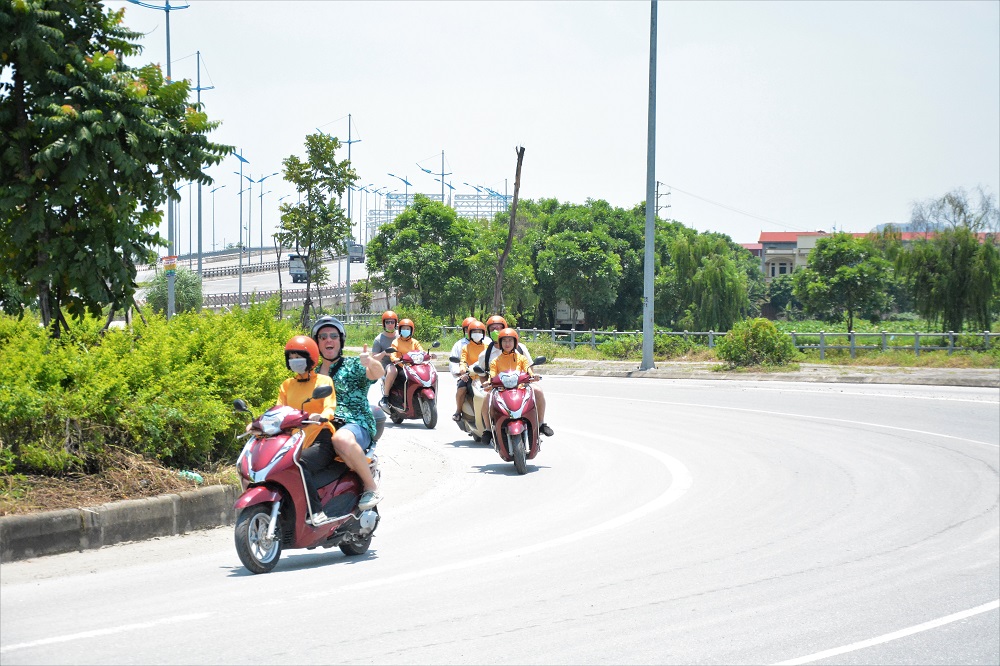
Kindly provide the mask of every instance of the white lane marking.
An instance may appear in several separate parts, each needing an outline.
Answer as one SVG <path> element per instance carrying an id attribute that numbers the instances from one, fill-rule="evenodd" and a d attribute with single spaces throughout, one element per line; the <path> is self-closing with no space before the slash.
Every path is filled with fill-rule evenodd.
<path id="1" fill-rule="evenodd" d="M 357 590 L 393 584 L 513 558 L 581 540 L 609 530 L 621 527 L 670 504 L 686 493 L 692 484 L 692 477 L 688 469 L 677 459 L 648 447 L 624 440 L 603 437 L 602 440 L 644 453 L 662 462 L 669 470 L 673 480 L 664 493 L 643 505 L 603 523 L 578 532 L 532 545 L 471 559 L 386 578 L 339 587 L 335 590 L 299 595 L 297 599 L 311 599 L 340 593 L 346 590 Z M 153 627 L 157 625 L 204 619 L 214 613 L 204 613 L 194 615 L 176 616 L 159 620 L 48 638 L 39 640 L 0 647 L 0 653 L 11 651 Z M 562 428 L 561 432 L 578 437 L 594 437 L 593 433 Z"/>
<path id="2" fill-rule="evenodd" d="M 876 385 L 866 390 L 847 390 L 839 388 L 843 383 L 825 383 L 829 387 L 825 390 L 802 388 L 793 388 L 801 385 L 801 382 L 769 381 L 768 384 L 777 384 L 781 386 L 760 386 L 754 381 L 753 391 L 765 391 L 791 393 L 824 394 L 834 396 L 848 396 L 879 397 L 883 398 L 965 402 L 975 404 L 1000 404 L 1000 390 L 996 400 L 990 397 L 978 398 L 958 398 L 922 395 L 911 393 L 890 393 L 874 388 L 876 386 L 888 391 L 889 386 L 896 387 L 901 385 Z M 704 379 L 699 381 L 698 388 L 727 388 L 731 390 L 745 390 L 751 380 L 724 380 Z M 619 377 L 584 376 L 576 375 L 546 375 L 546 380 L 571 380 L 576 383 L 582 380 L 601 382 L 612 382 L 622 378 Z M 644 378 L 651 381 L 675 383 L 679 381 L 692 381 L 662 378 Z M 988 388 L 982 387 L 932 386 L 931 388 L 951 389 Z M 928 385 L 904 385 L 910 387 Z"/>
<path id="3" fill-rule="evenodd" d="M 215 614 L 213 613 L 200 613 L 196 614 L 174 616 L 142 623 L 138 623 L 103 629 L 86 631 L 68 635 L 56 636 L 29 642 L 0 646 L 0 653 L 84 639 L 121 633 L 134 630 L 151 628 L 156 626 L 205 619 Z"/>
<path id="4" fill-rule="evenodd" d="M 602 523 L 583 530 L 531 545 L 437 566 L 413 572 L 338 587 L 334 590 L 299 595 L 299 599 L 314 599 L 351 590 L 360 590 L 411 581 L 430 576 L 449 573 L 458 570 L 476 567 L 526 555 L 576 542 L 624 526 L 673 503 L 689 490 L 693 482 L 691 474 L 685 465 L 675 458 L 652 448 L 617 438 L 599 437 L 602 441 L 612 443 L 647 455 L 667 466 L 673 480 L 664 492 L 649 502 Z M 582 438 L 594 438 L 594 433 L 562 428 L 561 433 Z"/>
<path id="5" fill-rule="evenodd" d="M 862 641 L 782 662 L 778 662 L 776 666 L 794 665 L 805 664 L 884 643 L 925 631 L 983 613 L 1000 608 L 1000 599 L 963 611 L 907 628 Z"/>
<path id="6" fill-rule="evenodd" d="M 696 407 L 719 410 L 718 409 L 750 413 L 762 414 L 785 417 L 811 419 L 830 422 L 881 428 L 950 439 L 993 447 L 1000 448 L 1000 443 L 987 442 L 934 432 L 868 422 L 805 414 L 787 413 L 714 404 L 687 403 L 681 402 L 603 395 L 595 395 L 575 393 L 561 393 L 560 396 L 568 396 L 609 400 L 616 400 L 678 406 L 683 407 Z"/>

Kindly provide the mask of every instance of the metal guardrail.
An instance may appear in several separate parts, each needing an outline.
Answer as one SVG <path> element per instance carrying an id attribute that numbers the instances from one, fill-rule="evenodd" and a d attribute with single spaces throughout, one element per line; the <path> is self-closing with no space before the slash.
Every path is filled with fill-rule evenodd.
<path id="1" fill-rule="evenodd" d="M 955 351 L 976 351 L 990 348 L 991 339 L 996 340 L 999 335 L 988 331 L 977 333 L 961 333 L 897 332 L 859 333 L 855 332 L 831 333 L 823 331 L 816 333 L 799 333 L 794 331 L 784 334 L 791 337 L 793 345 L 800 350 L 819 349 L 821 359 L 825 359 L 826 350 L 849 349 L 854 359 L 858 350 L 903 351 L 913 351 L 917 357 L 921 351 L 947 350 L 949 356 Z M 594 349 L 603 342 L 623 336 L 641 337 L 643 331 L 616 331 L 537 329 L 519 329 L 520 338 L 538 342 L 541 336 L 552 343 L 566 345 L 573 349 L 579 345 L 587 345 Z M 656 330 L 654 335 L 679 336 L 685 340 L 693 339 L 699 344 L 707 344 L 707 348 L 714 348 L 716 341 L 728 332 L 701 332 Z M 982 339 L 982 345 L 958 344 L 963 338 L 967 341 L 971 339 Z M 859 344 L 859 338 L 878 338 L 878 344 Z M 461 331 L 460 327 L 442 326 L 443 333 Z M 912 339 L 912 343 L 900 344 L 896 339 Z M 939 344 L 929 344 L 935 340 Z"/>
<path id="2" fill-rule="evenodd" d="M 280 294 L 284 305 L 289 306 L 303 303 L 306 297 L 306 289 L 286 290 L 251 291 L 244 291 L 242 296 L 238 293 L 231 293 L 211 294 L 203 296 L 202 304 L 203 308 L 217 309 L 239 307 L 246 307 L 253 304 L 265 302 Z M 328 299 L 335 302 L 346 298 L 346 283 L 322 288 L 314 288 L 310 290 L 310 298 L 315 300 Z M 373 299 L 385 297 L 377 292 L 373 294 Z M 352 286 L 365 280 L 351 280 Z"/>

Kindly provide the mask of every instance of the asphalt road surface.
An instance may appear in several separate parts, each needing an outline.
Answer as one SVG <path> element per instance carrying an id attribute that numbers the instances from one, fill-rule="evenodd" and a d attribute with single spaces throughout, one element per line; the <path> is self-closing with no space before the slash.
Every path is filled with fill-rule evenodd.
<path id="1" fill-rule="evenodd" d="M 240 566 L 230 528 L 2 565 L 0 578 L 0 660 L 3 664 L 104 663 L 654 663 L 999 664 L 1000 660 L 1000 393 L 995 389 L 544 377 L 551 424 L 555 430 L 525 476 L 459 431 L 448 418 L 453 409 L 453 381 L 443 375 L 439 425 L 431 432 L 417 420 L 389 426 L 378 448 L 383 466 L 383 519 L 368 554 L 350 559 L 337 550 L 285 551 L 275 572 L 254 576 Z"/>

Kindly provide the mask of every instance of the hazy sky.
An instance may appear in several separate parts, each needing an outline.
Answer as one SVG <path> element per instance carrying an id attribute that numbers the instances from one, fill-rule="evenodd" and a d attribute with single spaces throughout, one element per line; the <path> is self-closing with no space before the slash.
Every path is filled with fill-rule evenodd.
<path id="1" fill-rule="evenodd" d="M 303 153 L 304 137 L 318 128 L 346 140 L 351 113 L 352 161 L 363 184 L 403 189 L 390 172 L 407 178 L 418 192 L 440 193 L 441 185 L 416 165 L 440 172 L 443 149 L 447 177 L 458 193 L 473 194 L 466 182 L 513 193 L 517 145 L 526 147 L 520 196 L 582 203 L 590 197 L 628 208 L 645 199 L 650 2 L 324 2 L 191 0 L 189 9 L 170 11 L 173 77 L 196 79 L 196 50 L 202 53 L 202 100 L 210 117 L 224 122 L 213 138 L 241 149 L 254 179 L 280 170 L 283 157 Z M 659 2 L 656 178 L 672 188 L 661 215 L 697 229 L 724 232 L 738 242 L 756 242 L 761 231 L 830 230 L 866 231 L 879 223 L 908 221 L 912 204 L 960 187 L 1000 193 L 1000 2 L 784 2 Z M 233 242 L 237 233 L 239 162 L 232 156 L 210 172 L 222 188 L 215 195 L 216 243 Z M 166 63 L 165 12 L 108 0 L 108 7 L 126 6 L 126 24 L 146 34 L 141 62 Z M 278 175 L 264 181 L 264 237 L 274 231 L 277 199 L 293 191 Z M 212 197 L 203 189 L 204 249 L 211 249 Z M 259 190 L 254 187 L 251 235 L 259 239 Z M 189 203 L 180 204 L 181 247 L 186 250 Z M 353 218 L 358 221 L 366 201 L 353 199 Z"/>

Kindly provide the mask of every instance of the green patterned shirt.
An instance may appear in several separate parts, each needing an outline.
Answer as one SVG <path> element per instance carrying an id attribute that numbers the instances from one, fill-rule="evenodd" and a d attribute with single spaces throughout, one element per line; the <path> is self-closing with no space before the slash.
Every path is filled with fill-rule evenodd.
<path id="1" fill-rule="evenodd" d="M 368 378 L 366 369 L 357 357 L 345 357 L 339 369 L 332 378 L 335 387 L 337 404 L 336 411 L 336 416 L 349 423 L 356 423 L 364 427 L 375 440 L 376 426 L 368 399 L 368 390 L 375 381 Z"/>

